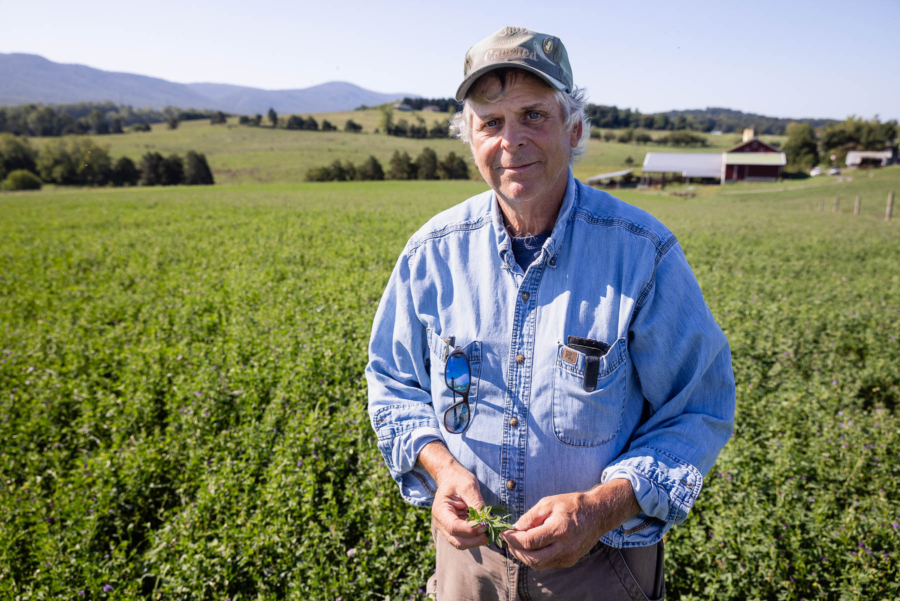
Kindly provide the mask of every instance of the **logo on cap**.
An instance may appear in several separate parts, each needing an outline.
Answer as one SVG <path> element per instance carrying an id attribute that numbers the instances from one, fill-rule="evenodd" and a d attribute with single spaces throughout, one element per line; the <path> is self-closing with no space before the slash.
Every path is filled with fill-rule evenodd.
<path id="1" fill-rule="evenodd" d="M 544 41 L 542 46 L 545 54 L 551 55 L 554 49 L 554 43 L 553 38 L 547 37 Z"/>

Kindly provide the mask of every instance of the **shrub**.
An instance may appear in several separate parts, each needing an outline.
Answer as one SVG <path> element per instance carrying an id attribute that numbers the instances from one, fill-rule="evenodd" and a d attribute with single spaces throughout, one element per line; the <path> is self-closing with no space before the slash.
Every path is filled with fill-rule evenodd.
<path id="1" fill-rule="evenodd" d="M 188 151 L 185 157 L 184 182 L 187 185 L 214 185 L 214 179 L 206 159 L 205 154 Z"/>
<path id="2" fill-rule="evenodd" d="M 251 122 L 251 118 L 245 115 L 241 115 L 238 119 L 238 124 L 243 125 L 249 125 Z"/>
<path id="3" fill-rule="evenodd" d="M 179 121 L 178 117 L 174 116 L 172 116 L 168 118 L 167 123 L 168 129 L 172 130 L 177 129 L 179 125 Z"/>
<path id="4" fill-rule="evenodd" d="M 3 180 L 7 174 L 17 170 L 24 170 L 36 173 L 36 160 L 37 154 L 26 138 L 18 137 L 8 133 L 0 133 L 0 180 Z"/>
<path id="5" fill-rule="evenodd" d="M 348 119 L 344 126 L 344 131 L 351 133 L 359 133 L 363 129 L 361 125 L 358 124 L 351 119 Z"/>
<path id="6" fill-rule="evenodd" d="M 41 189 L 42 183 L 40 179 L 32 172 L 22 169 L 11 171 L 2 185 L 3 189 L 12 191 L 35 190 Z"/>
<path id="7" fill-rule="evenodd" d="M 220 111 L 216 111 L 210 118 L 211 125 L 223 124 L 227 124 L 227 116 L 224 112 Z"/>
<path id="8" fill-rule="evenodd" d="M 705 137 L 694 134 L 687 131 L 676 131 L 668 134 L 655 140 L 656 144 L 669 145 L 677 147 L 695 147 L 693 146 L 704 147 L 708 145 Z"/>
<path id="9" fill-rule="evenodd" d="M 318 122 L 311 116 L 305 119 L 303 129 L 310 130 L 314 131 L 319 129 Z"/>
<path id="10" fill-rule="evenodd" d="M 323 120 L 323 122 L 321 126 L 321 130 L 324 131 L 336 131 L 338 127 L 336 127 L 327 120 Z"/>
<path id="11" fill-rule="evenodd" d="M 646 144 L 652 142 L 652 137 L 644 131 L 635 135 L 634 140 L 637 144 Z"/>
<path id="12" fill-rule="evenodd" d="M 184 182 L 185 177 L 185 173 L 183 161 L 177 154 L 172 154 L 165 158 L 162 164 L 162 174 L 160 184 L 165 186 L 178 185 Z"/>
<path id="13" fill-rule="evenodd" d="M 151 126 L 146 123 L 140 123 L 132 125 L 131 130 L 134 132 L 151 132 Z"/>
<path id="14" fill-rule="evenodd" d="M 628 129 L 617 137 L 617 142 L 622 143 L 630 143 L 634 138 L 634 129 Z"/>
<path id="15" fill-rule="evenodd" d="M 615 140 L 616 136 L 614 132 L 610 131 L 606 131 L 603 135 L 603 140 L 607 142 L 611 142 L 611 141 Z"/>

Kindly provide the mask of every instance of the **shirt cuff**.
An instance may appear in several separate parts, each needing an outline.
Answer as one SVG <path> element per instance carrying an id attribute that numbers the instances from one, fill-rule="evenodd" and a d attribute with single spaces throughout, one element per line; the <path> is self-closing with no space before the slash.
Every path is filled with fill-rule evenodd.
<path id="1" fill-rule="evenodd" d="M 442 441 L 443 439 L 439 430 L 432 428 L 420 428 L 413 431 L 411 435 L 410 445 L 413 458 L 413 465 L 417 462 L 418 456 L 423 448 L 432 441 Z"/>
<path id="2" fill-rule="evenodd" d="M 619 466 L 605 472 L 601 482 L 604 483 L 616 479 L 623 479 L 629 481 L 633 488 L 636 499 L 644 515 L 665 521 L 669 511 L 669 497 L 665 490 L 656 485 L 642 474 L 629 466 Z"/>

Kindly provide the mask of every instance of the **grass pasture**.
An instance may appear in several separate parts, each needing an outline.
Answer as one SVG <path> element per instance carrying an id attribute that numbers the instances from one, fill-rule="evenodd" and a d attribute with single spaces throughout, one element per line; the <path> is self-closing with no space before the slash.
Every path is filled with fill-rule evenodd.
<path id="1" fill-rule="evenodd" d="M 204 188 L 60 189 L 0 195 L 0 432 L 0 597 L 12 599 L 417 599 L 433 566 L 426 512 L 403 504 L 379 457 L 365 411 L 364 368 L 370 324 L 386 279 L 407 237 L 436 212 L 486 188 L 477 182 L 400 182 L 260 185 L 249 174 L 221 177 L 225 159 L 247 166 L 251 158 L 225 152 L 245 145 L 259 155 L 273 153 L 273 182 L 290 174 L 290 136 L 346 136 L 184 123 L 178 130 L 110 137 L 114 154 L 143 153 L 141 144 L 163 145 L 178 136 L 192 136 L 189 147 L 209 152 L 220 185 Z M 888 190 L 900 191 L 900 168 L 887 168 L 841 181 L 819 178 L 798 183 L 702 188 L 694 199 L 624 190 L 620 197 L 655 214 L 677 234 L 716 318 L 730 339 L 738 391 L 737 430 L 710 474 L 691 516 L 667 537 L 667 587 L 670 599 L 884 599 L 900 597 L 900 483 L 896 469 L 900 440 L 900 223 L 881 221 Z M 863 215 L 849 214 L 855 194 L 863 195 Z M 263 149 L 283 135 L 285 155 Z M 841 196 L 841 213 L 831 213 L 833 196 Z M 359 134 L 355 140 L 396 140 Z"/>

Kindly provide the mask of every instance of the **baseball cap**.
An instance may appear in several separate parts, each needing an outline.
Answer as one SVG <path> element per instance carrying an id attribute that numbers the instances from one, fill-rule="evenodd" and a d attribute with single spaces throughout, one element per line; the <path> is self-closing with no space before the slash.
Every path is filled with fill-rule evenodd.
<path id="1" fill-rule="evenodd" d="M 456 101 L 462 101 L 475 81 L 487 72 L 501 68 L 521 68 L 540 77 L 556 89 L 571 92 L 574 88 L 572 71 L 566 49 L 559 38 L 551 35 L 531 31 L 524 28 L 507 26 L 471 47 L 466 55 L 464 66 L 464 78 L 456 93 Z"/>

